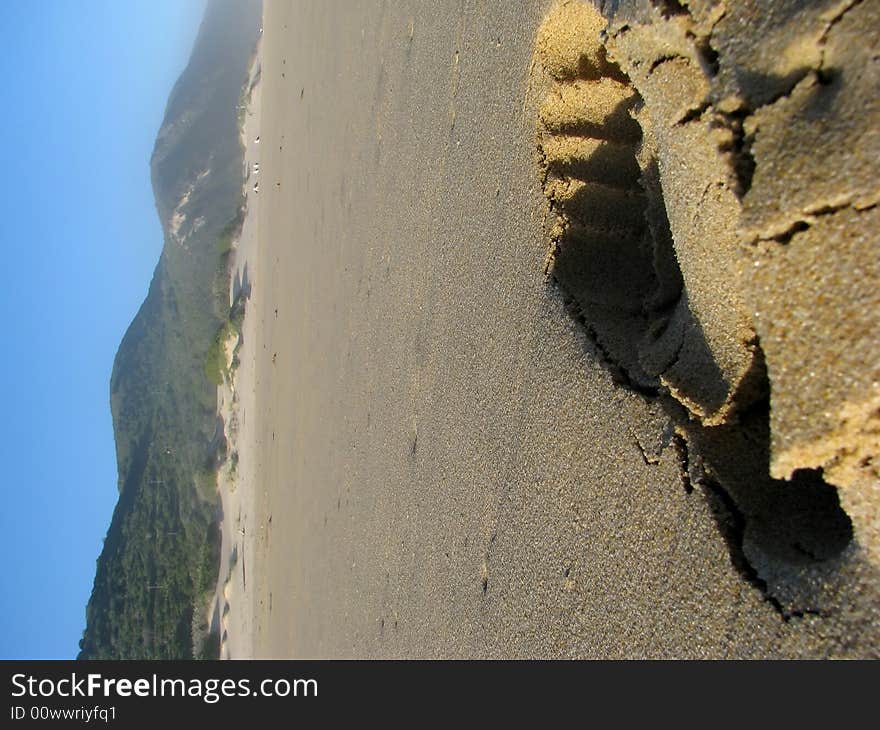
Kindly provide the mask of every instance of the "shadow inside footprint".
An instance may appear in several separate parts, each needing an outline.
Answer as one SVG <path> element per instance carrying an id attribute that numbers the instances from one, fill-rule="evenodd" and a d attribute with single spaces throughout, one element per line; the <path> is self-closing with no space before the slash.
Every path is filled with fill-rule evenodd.
<path id="1" fill-rule="evenodd" d="M 823 593 L 848 555 L 847 550 L 853 543 L 852 521 L 841 507 L 836 487 L 824 481 L 821 470 L 805 469 L 796 471 L 788 481 L 769 477 L 769 401 L 763 400 L 738 416 L 738 423 L 711 428 L 702 427 L 689 420 L 680 428 L 686 432 L 692 453 L 688 467 L 690 483 L 701 486 L 731 555 L 731 561 L 743 576 L 763 591 L 785 618 L 810 612 L 821 612 L 827 597 Z M 682 423 L 681 409 L 674 417 Z M 668 411 L 676 410 L 667 403 Z"/>

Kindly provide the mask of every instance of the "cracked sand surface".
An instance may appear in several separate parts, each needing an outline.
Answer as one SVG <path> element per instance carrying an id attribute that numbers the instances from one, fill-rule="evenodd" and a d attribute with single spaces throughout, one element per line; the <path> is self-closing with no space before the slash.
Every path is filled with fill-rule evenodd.
<path id="1" fill-rule="evenodd" d="M 551 239 L 551 274 L 569 295 L 577 315 L 627 385 L 663 404 L 690 455 L 681 461 L 687 484 L 703 483 L 729 512 L 722 530 L 742 574 L 771 600 L 783 616 L 823 613 L 847 581 L 857 581 L 861 563 L 878 560 L 876 496 L 880 448 L 877 405 L 880 296 L 874 201 L 877 179 L 872 163 L 880 149 L 876 129 L 877 60 L 858 28 L 880 26 L 880 17 L 855 3 L 812 10 L 806 19 L 786 6 L 739 4 L 729 13 L 724 3 L 621 2 L 606 19 L 589 3 L 571 0 L 553 6 L 536 35 L 536 60 L 551 79 L 539 117 L 538 146 L 544 192 L 557 221 Z M 593 159 L 604 153 L 595 140 L 612 141 L 620 159 L 626 137 L 641 171 L 612 202 L 603 190 L 622 190 Z M 757 24 L 768 36 L 799 40 L 785 47 L 780 64 L 764 69 L 768 60 L 741 38 L 745 21 Z M 856 549 L 848 515 L 837 504 L 852 505 Z M 700 464 L 700 474 L 690 473 L 691 462 Z M 828 482 L 844 489 L 842 498 Z"/>
<path id="2" fill-rule="evenodd" d="M 880 7 L 869 2 L 693 2 L 683 3 L 621 2 L 611 15 L 607 48 L 639 88 L 658 145 L 664 198 L 692 308 L 710 343 L 737 335 L 727 348 L 732 355 L 753 327 L 766 358 L 771 388 L 771 473 L 786 479 L 798 468 L 823 468 L 837 486 L 875 490 L 880 477 L 880 423 L 876 403 L 880 389 L 880 303 L 875 208 L 880 188 L 875 164 L 880 157 L 880 74 L 877 28 L 880 24 Z M 728 382 L 737 383 L 736 372 L 725 367 L 726 355 L 715 356 Z M 682 124 L 681 109 L 699 110 Z"/>

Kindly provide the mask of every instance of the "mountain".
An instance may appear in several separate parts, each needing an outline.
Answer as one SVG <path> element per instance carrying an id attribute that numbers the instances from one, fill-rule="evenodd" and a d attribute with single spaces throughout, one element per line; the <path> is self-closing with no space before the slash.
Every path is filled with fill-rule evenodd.
<path id="1" fill-rule="evenodd" d="M 115 359 L 109 388 L 117 457 L 119 498 L 99 557 L 80 647 L 80 658 L 187 658 L 204 654 L 197 629 L 209 592 L 213 589 L 219 558 L 219 504 L 212 476 L 223 438 L 216 417 L 216 389 L 205 374 L 206 355 L 219 328 L 229 315 L 228 233 L 240 225 L 244 210 L 243 149 L 241 145 L 238 108 L 247 92 L 248 71 L 259 39 L 261 0 L 209 0 L 187 67 L 172 89 L 151 159 L 151 175 L 156 207 L 164 232 L 164 245 L 146 298 L 124 336 Z"/>

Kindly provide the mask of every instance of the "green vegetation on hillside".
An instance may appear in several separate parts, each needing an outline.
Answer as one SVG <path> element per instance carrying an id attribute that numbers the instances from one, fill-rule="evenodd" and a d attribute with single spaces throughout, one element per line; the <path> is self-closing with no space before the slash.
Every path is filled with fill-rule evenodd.
<path id="1" fill-rule="evenodd" d="M 217 331 L 208 349 L 204 367 L 205 374 L 209 381 L 216 386 L 220 386 L 229 375 L 224 353 L 224 346 L 230 337 L 240 334 L 244 311 L 244 297 L 238 296 Z M 245 212 L 243 202 L 235 216 L 222 230 L 217 242 L 217 269 L 215 273 L 214 295 L 217 309 L 222 310 L 229 298 L 229 260 L 234 242 L 241 233 Z"/>
<path id="2" fill-rule="evenodd" d="M 203 612 L 217 576 L 219 558 L 219 504 L 213 480 L 204 477 L 213 473 L 226 448 L 216 413 L 216 388 L 205 375 L 206 358 L 218 330 L 230 320 L 228 270 L 230 250 L 242 222 L 243 152 L 240 142 L 236 104 L 245 85 L 258 34 L 261 11 L 259 0 L 210 0 L 188 65 L 173 89 L 150 163 L 157 210 L 166 232 L 165 244 L 146 298 L 119 346 L 111 378 L 111 406 L 116 444 L 120 494 L 98 563 L 79 654 L 81 658 L 184 658 L 214 655 L 211 640 L 205 636 Z M 178 208 L 185 214 L 178 230 L 171 229 L 172 216 Z"/>

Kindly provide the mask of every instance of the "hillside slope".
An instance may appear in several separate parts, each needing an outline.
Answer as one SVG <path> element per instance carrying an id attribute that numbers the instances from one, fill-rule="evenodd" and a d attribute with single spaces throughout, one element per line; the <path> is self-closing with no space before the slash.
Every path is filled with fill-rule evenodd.
<path id="1" fill-rule="evenodd" d="M 216 577 L 218 503 L 210 476 L 218 446 L 215 389 L 203 372 L 207 350 L 229 308 L 225 235 L 242 217 L 243 161 L 238 125 L 238 107 L 259 31 L 261 8 L 259 0 L 209 0 L 189 63 L 172 90 L 150 163 L 156 205 L 166 238 L 147 297 L 120 343 L 111 377 L 111 402 L 117 454 L 120 496 L 98 561 L 94 586 L 88 606 L 80 658 L 177 658 L 193 656 L 193 611 Z"/>

